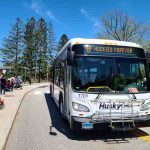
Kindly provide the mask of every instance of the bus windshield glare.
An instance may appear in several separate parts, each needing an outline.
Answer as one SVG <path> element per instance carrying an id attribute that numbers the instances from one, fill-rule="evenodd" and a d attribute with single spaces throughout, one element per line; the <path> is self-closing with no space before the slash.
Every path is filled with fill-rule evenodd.
<path id="1" fill-rule="evenodd" d="M 85 56 L 87 57 L 81 56 L 76 56 L 75 59 L 75 63 L 73 67 L 72 74 L 72 79 L 73 89 L 77 91 L 86 92 L 94 92 L 92 93 L 99 92 L 108 92 L 112 92 L 131 93 L 135 93 L 146 92 L 148 88 L 147 87 L 146 66 L 146 60 L 138 58 L 121 58 L 103 57 L 99 57 Z"/>

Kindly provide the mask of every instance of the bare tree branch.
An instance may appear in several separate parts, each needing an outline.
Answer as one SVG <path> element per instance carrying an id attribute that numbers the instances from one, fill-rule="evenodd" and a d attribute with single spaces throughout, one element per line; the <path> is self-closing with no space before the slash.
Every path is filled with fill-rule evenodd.
<path id="1" fill-rule="evenodd" d="M 144 28 L 143 24 L 137 22 L 126 14 L 122 12 L 117 10 L 118 11 L 114 11 L 103 17 L 102 18 L 102 23 L 105 30 L 104 32 L 99 32 L 98 36 L 99 34 L 102 37 L 104 37 L 122 41 L 127 41 L 140 42 L 143 38 L 145 36 L 146 30 Z M 106 36 L 103 36 L 104 35 Z"/>

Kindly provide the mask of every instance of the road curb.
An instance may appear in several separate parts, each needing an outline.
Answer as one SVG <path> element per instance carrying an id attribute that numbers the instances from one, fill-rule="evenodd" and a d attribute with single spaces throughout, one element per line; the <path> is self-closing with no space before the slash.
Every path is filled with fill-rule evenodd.
<path id="1" fill-rule="evenodd" d="M 23 100 L 27 94 L 38 88 L 42 87 L 44 85 L 40 85 L 40 86 L 34 88 L 24 93 L 23 95 L 18 101 L 19 105 L 18 103 L 18 108 L 17 108 L 15 113 L 10 116 L 12 117 L 8 118 L 7 124 L 4 130 L 2 135 L 5 136 L 1 139 L 0 144 L 0 150 L 4 150 L 7 142 L 8 140 L 8 138 L 13 126 L 17 115 L 21 105 L 23 101 Z M 48 84 L 47 86 L 49 86 Z"/>

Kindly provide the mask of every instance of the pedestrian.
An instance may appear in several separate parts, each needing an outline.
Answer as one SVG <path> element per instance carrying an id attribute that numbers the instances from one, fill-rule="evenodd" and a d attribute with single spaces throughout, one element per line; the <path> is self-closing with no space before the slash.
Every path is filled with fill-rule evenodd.
<path id="1" fill-rule="evenodd" d="M 30 85 L 32 84 L 31 78 L 29 77 L 27 78 Z"/>
<path id="2" fill-rule="evenodd" d="M 0 95 L 1 93 L 1 76 L 0 78 Z"/>
<path id="3" fill-rule="evenodd" d="M 6 79 L 4 78 L 4 74 L 1 78 L 1 93 L 5 94 L 6 88 Z"/>
<path id="4" fill-rule="evenodd" d="M 22 86 L 20 81 L 18 77 L 16 76 L 15 75 L 15 79 L 14 82 L 15 80 L 14 84 L 14 88 L 17 88 L 15 89 L 20 88 L 22 89 Z"/>
<path id="5" fill-rule="evenodd" d="M 0 97 L 0 109 L 3 109 L 4 107 L 4 99 L 3 101 Z"/>
<path id="6" fill-rule="evenodd" d="M 13 85 L 11 81 L 9 80 L 7 80 L 6 83 L 6 91 L 13 91 Z"/>

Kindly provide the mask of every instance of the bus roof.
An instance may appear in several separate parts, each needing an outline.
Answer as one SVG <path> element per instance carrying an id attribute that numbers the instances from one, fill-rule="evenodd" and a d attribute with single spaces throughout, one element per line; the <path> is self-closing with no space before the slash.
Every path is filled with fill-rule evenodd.
<path id="1" fill-rule="evenodd" d="M 72 38 L 74 39 L 70 39 L 62 48 L 58 53 L 57 56 L 61 56 L 60 55 L 68 46 L 72 46 L 76 44 L 94 44 L 109 45 L 120 46 L 133 47 L 138 48 L 142 48 L 140 45 L 132 42 L 120 41 L 115 40 L 99 39 L 94 39 L 78 38 Z"/>
<path id="2" fill-rule="evenodd" d="M 135 47 L 140 48 L 142 47 L 138 44 L 130 42 L 122 41 L 113 40 L 101 39 L 93 39 L 79 38 L 74 38 L 70 40 L 67 42 L 67 46 L 69 44 L 73 45 L 76 44 L 96 44 L 111 45 L 115 45 L 118 46 L 116 45 L 120 46 Z"/>

